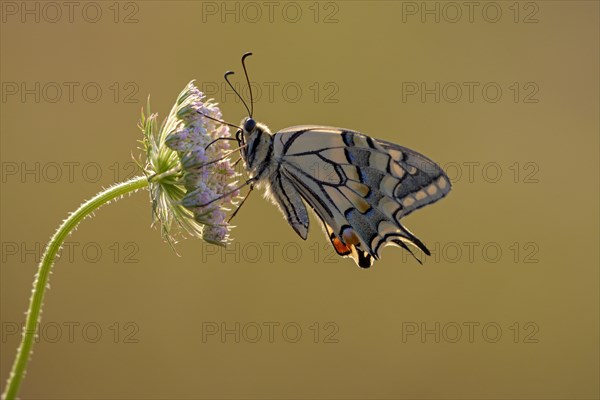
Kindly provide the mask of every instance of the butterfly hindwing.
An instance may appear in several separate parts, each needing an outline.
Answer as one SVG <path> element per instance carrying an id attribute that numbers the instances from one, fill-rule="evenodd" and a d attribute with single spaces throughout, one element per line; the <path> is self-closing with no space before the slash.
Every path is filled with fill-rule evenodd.
<path id="1" fill-rule="evenodd" d="M 414 151 L 388 142 L 376 140 L 357 132 L 337 128 L 318 126 L 300 126 L 286 129 L 275 134 L 273 143 L 275 159 L 278 165 L 278 179 L 293 188 L 311 206 L 322 221 L 334 248 L 338 254 L 352 257 L 359 266 L 368 268 L 385 245 L 392 244 L 408 249 L 405 243 L 409 243 L 419 248 L 425 253 L 430 253 L 422 242 L 401 225 L 400 219 L 415 210 L 440 199 L 450 191 L 450 182 L 440 167 L 428 158 Z M 285 198 L 279 204 L 287 204 Z M 301 208 L 296 204 L 293 209 Z M 290 222 L 299 234 L 297 228 Z"/>
<path id="2" fill-rule="evenodd" d="M 344 243 L 341 239 L 336 236 L 332 228 L 324 222 L 323 222 L 327 235 L 328 235 L 334 249 L 338 255 L 343 256 L 351 257 L 359 267 L 364 268 L 370 268 L 373 263 L 373 257 L 367 252 L 359 248 L 354 244 L 348 244 Z"/>
<path id="3" fill-rule="evenodd" d="M 421 154 L 410 149 L 389 142 L 377 140 L 377 142 L 391 155 L 399 166 L 409 173 L 402 178 L 402 183 L 395 188 L 394 197 L 399 200 L 402 205 L 402 210 L 397 217 L 403 217 L 415 210 L 443 198 L 451 190 L 451 183 L 447 176 L 440 166 L 433 161 Z"/>
<path id="4" fill-rule="evenodd" d="M 301 197 L 298 191 L 286 176 L 279 173 L 273 173 L 270 178 L 270 184 L 268 188 L 267 196 L 270 196 L 274 202 L 282 212 L 288 222 L 301 238 L 306 240 L 308 232 L 309 224 L 308 214 Z"/>

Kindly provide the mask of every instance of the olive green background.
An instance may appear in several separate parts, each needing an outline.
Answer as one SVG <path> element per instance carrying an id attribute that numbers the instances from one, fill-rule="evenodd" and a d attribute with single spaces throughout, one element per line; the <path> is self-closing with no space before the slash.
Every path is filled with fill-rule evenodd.
<path id="1" fill-rule="evenodd" d="M 202 2 L 139 1 L 119 4 L 118 24 L 114 22 L 114 2 L 95 2 L 104 11 L 98 23 L 86 22 L 80 14 L 86 3 L 78 3 L 72 23 L 65 14 L 55 23 L 5 14 L 1 27 L 1 157 L 3 168 L 1 203 L 1 379 L 3 387 L 19 342 L 13 328 L 24 319 L 37 263 L 28 250 L 43 245 L 70 210 L 115 180 L 131 176 L 131 153 L 139 155 L 137 120 L 148 93 L 154 110 L 164 117 L 187 81 L 221 85 L 223 72 L 233 68 L 241 81 L 240 55 L 247 50 L 255 53 L 248 61 L 252 81 L 279 88 L 256 103 L 255 117 L 275 130 L 298 124 L 324 124 L 350 128 L 421 151 L 442 164 L 456 181 L 449 197 L 406 218 L 406 225 L 437 253 L 421 266 L 397 248 L 387 248 L 371 270 L 359 270 L 351 260 L 334 258 L 315 217 L 306 243 L 300 240 L 272 205 L 254 194 L 235 219 L 234 242 L 227 254 L 193 239 L 179 242 L 176 255 L 151 226 L 148 194 L 143 191 L 100 210 L 69 238 L 74 253 L 55 264 L 42 315 L 46 330 L 36 347 L 20 395 L 25 399 L 91 398 L 599 398 L 598 150 L 599 146 L 599 7 L 597 1 L 520 3 L 517 24 L 512 2 L 494 2 L 503 12 L 498 23 L 487 22 L 480 13 L 486 3 L 477 3 L 473 22 L 468 21 L 467 8 L 457 23 L 403 14 L 412 4 L 390 1 L 320 2 L 316 23 L 314 2 L 276 3 L 271 23 L 264 3 L 260 19 L 241 3 L 227 2 L 226 7 L 240 7 L 240 19 L 203 14 Z M 433 95 L 403 97 L 403 81 L 421 84 L 477 82 L 472 103 L 465 92 L 457 102 L 448 101 L 452 91 L 435 103 Z M 55 103 L 51 83 L 98 83 L 103 96 L 94 104 L 75 89 L 72 103 L 66 90 Z M 246 114 L 241 103 L 217 93 L 225 118 L 236 123 Z M 41 85 L 39 104 L 32 95 L 8 95 L 11 82 Z M 482 98 L 481 87 L 491 81 L 502 87 L 502 98 L 495 103 Z M 239 344 L 234 335 L 207 335 L 207 327 L 234 329 L 239 323 Z M 409 328 L 436 330 L 440 334 L 408 335 Z M 20 177 L 21 168 L 37 168 L 41 172 Z M 297 6 L 303 13 L 296 24 L 283 18 L 292 19 Z M 303 94 L 293 103 L 293 87 L 300 86 Z M 521 86 L 515 103 L 513 83 Z M 263 335 L 252 343 L 259 325 Z M 17 165 L 17 175 L 6 172 Z M 275 329 L 270 341 L 269 322 Z M 224 7 L 220 1 L 207 6 Z"/>

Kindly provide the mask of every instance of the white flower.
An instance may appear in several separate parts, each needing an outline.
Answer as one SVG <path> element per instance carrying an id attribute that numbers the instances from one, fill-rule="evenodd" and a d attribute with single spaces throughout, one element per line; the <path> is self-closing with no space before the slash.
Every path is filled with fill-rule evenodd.
<path id="1" fill-rule="evenodd" d="M 175 223 L 191 236 L 200 237 L 208 242 L 223 245 L 229 241 L 229 226 L 226 213 L 235 205 L 239 194 L 235 189 L 237 174 L 226 155 L 231 151 L 229 140 L 213 140 L 230 136 L 228 126 L 205 117 L 204 115 L 220 120 L 222 116 L 218 107 L 204 96 L 191 81 L 180 94 L 175 105 L 159 129 L 155 129 L 157 114 L 143 115 L 139 125 L 144 133 L 143 143 L 148 157 L 144 170 L 149 178 L 154 219 L 161 224 L 163 236 L 171 243 L 174 237 L 171 231 Z"/>

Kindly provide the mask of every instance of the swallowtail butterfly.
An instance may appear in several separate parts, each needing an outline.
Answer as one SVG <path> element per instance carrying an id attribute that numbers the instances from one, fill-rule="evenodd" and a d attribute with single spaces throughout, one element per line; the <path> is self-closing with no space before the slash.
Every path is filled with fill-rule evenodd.
<path id="1" fill-rule="evenodd" d="M 233 72 L 229 71 L 225 74 L 225 80 L 240 98 L 249 113 L 239 126 L 217 121 L 237 128 L 236 137 L 227 140 L 237 140 L 242 161 L 250 178 L 240 187 L 250 185 L 250 190 L 231 217 L 235 215 L 255 186 L 263 188 L 266 196 L 280 209 L 289 224 L 302 239 L 307 239 L 309 224 L 307 204 L 319 218 L 334 249 L 340 256 L 351 257 L 360 268 L 369 268 L 380 255 L 382 248 L 387 245 L 397 245 L 414 255 L 408 245 L 416 247 L 429 256 L 429 250 L 420 240 L 401 224 L 401 219 L 415 210 L 443 198 L 451 190 L 451 182 L 440 166 L 416 151 L 348 129 L 316 125 L 293 126 L 272 134 L 268 127 L 253 118 L 253 98 L 245 61 L 252 53 L 245 53 L 241 60 L 250 93 L 250 108 L 228 79 Z"/>

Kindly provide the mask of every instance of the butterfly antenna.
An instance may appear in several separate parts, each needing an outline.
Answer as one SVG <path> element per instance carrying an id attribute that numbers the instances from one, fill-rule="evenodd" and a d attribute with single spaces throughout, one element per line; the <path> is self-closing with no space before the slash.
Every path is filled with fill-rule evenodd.
<path id="1" fill-rule="evenodd" d="M 250 115 L 252 114 L 250 109 L 247 104 L 243 98 L 228 79 L 228 76 L 232 75 L 235 73 L 232 71 L 228 71 L 224 74 L 224 78 L 230 87 L 240 99 L 245 107 L 249 114 Z"/>
<path id="2" fill-rule="evenodd" d="M 246 79 L 249 90 L 250 96 L 250 101 L 251 109 L 249 110 L 250 114 L 249 113 L 251 119 L 253 116 L 253 96 L 252 89 L 250 83 L 249 77 L 245 63 L 245 59 L 251 55 L 253 54 L 250 52 L 248 52 L 243 55 L 241 60 Z"/>

